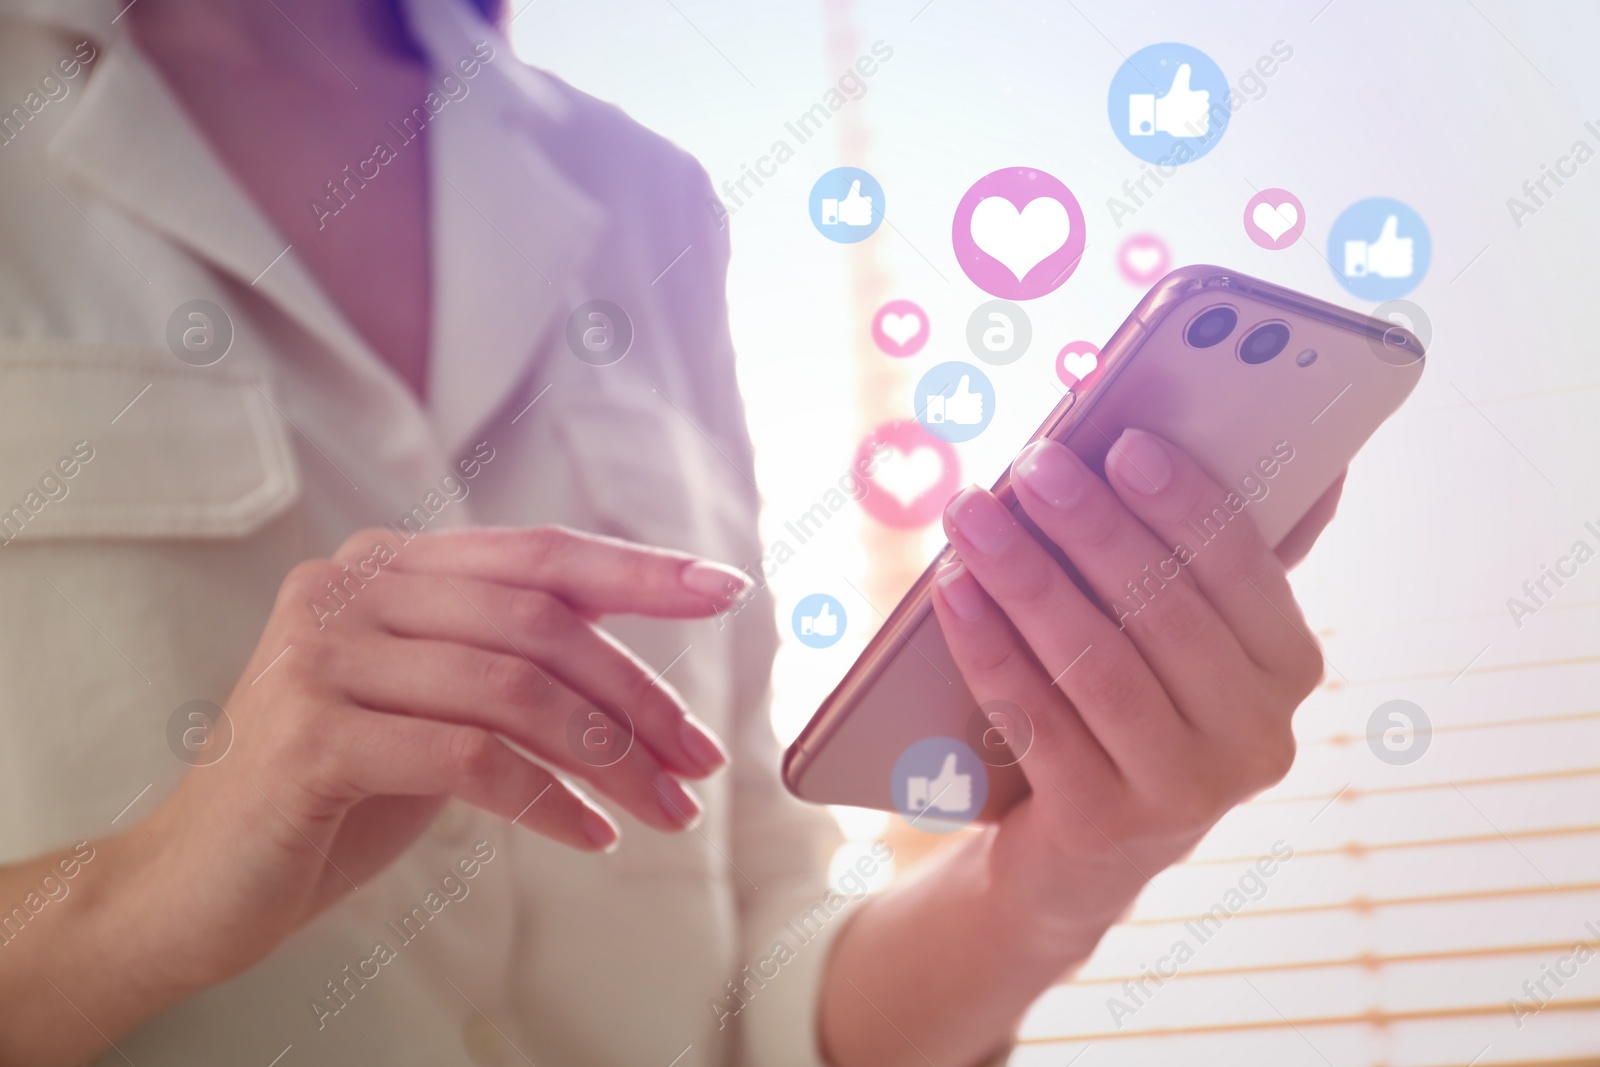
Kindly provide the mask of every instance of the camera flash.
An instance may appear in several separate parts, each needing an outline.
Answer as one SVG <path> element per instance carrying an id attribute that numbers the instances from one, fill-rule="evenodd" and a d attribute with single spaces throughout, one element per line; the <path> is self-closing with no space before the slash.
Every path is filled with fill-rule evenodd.
<path id="1" fill-rule="evenodd" d="M 1296 360 L 1297 364 L 1302 367 L 1306 367 L 1312 364 L 1317 358 L 1317 352 L 1313 349 L 1307 349 L 1302 351 L 1297 355 Z"/>

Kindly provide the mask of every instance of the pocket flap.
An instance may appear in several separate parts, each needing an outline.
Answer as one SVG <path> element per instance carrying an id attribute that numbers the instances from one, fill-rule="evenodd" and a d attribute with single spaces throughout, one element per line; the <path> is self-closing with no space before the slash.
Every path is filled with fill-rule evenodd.
<path id="1" fill-rule="evenodd" d="M 241 361 L 190 368 L 160 349 L 48 339 L 0 340 L 0 541 L 61 537 L 228 537 L 248 534 L 287 508 L 299 494 L 298 470 L 284 424 L 260 377 Z"/>

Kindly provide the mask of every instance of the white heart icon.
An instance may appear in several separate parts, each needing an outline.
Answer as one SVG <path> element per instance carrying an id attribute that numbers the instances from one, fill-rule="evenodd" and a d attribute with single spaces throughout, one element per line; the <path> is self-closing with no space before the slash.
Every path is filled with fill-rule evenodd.
<path id="1" fill-rule="evenodd" d="M 1037 197 L 1019 211 L 1011 201 L 1001 196 L 990 196 L 978 203 L 972 213 L 970 227 L 972 239 L 981 250 L 1000 262 L 1020 281 L 1038 264 L 1065 245 L 1070 234 L 1071 224 L 1066 207 L 1054 197 Z"/>
<path id="2" fill-rule="evenodd" d="M 1160 262 L 1161 254 L 1159 249 L 1148 246 L 1135 246 L 1127 250 L 1125 257 L 1127 264 L 1138 274 L 1147 274 Z"/>
<path id="3" fill-rule="evenodd" d="M 1299 222 L 1299 212 L 1293 203 L 1285 202 L 1275 207 L 1264 201 L 1254 207 L 1251 217 L 1252 223 L 1272 240 L 1277 241 Z"/>
<path id="4" fill-rule="evenodd" d="M 1099 362 L 1095 353 L 1086 351 L 1069 353 L 1062 357 L 1061 368 L 1080 382 L 1096 369 Z"/>
<path id="5" fill-rule="evenodd" d="M 881 324 L 882 333 L 902 347 L 922 332 L 922 318 L 914 313 L 907 313 L 903 315 L 895 314 L 884 315 Z"/>
<path id="6" fill-rule="evenodd" d="M 939 455 L 932 447 L 920 446 L 908 453 L 897 446 L 892 446 L 889 455 L 882 459 L 872 475 L 872 483 L 891 495 L 903 507 L 909 507 L 925 493 L 935 487 L 943 476 L 943 465 Z"/>

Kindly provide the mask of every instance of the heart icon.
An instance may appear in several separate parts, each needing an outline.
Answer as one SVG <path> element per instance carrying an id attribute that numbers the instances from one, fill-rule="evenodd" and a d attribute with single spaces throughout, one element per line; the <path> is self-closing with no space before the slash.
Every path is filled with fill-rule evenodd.
<path id="1" fill-rule="evenodd" d="M 1306 213 L 1304 207 L 1296 196 L 1287 190 L 1274 188 L 1261 190 L 1246 203 L 1243 220 L 1246 234 L 1254 244 L 1269 250 L 1280 250 L 1290 246 L 1300 239 L 1305 226 Z"/>
<path id="2" fill-rule="evenodd" d="M 1086 341 L 1074 341 L 1063 347 L 1058 354 L 1056 361 L 1057 377 L 1064 386 L 1071 388 L 1086 380 L 1099 366 L 1098 358 L 1100 353 L 1098 347 Z"/>
<path id="3" fill-rule="evenodd" d="M 879 308 L 872 319 L 871 330 L 873 338 L 880 350 L 895 358 L 906 358 L 919 352 L 927 343 L 929 336 L 929 320 L 925 311 L 910 300 L 899 299 L 890 301 Z"/>
<path id="4" fill-rule="evenodd" d="M 1133 270 L 1142 275 L 1149 274 L 1162 257 L 1159 250 L 1146 246 L 1139 246 L 1128 250 L 1126 257 L 1127 263 Z"/>
<path id="5" fill-rule="evenodd" d="M 960 460 L 952 444 L 934 437 L 915 419 L 889 421 L 877 427 L 857 447 L 854 469 L 861 475 L 868 490 L 859 500 L 864 511 L 876 521 L 897 529 L 917 529 L 937 520 L 946 501 L 960 488 Z"/>
<path id="6" fill-rule="evenodd" d="M 909 508 L 918 498 L 938 484 L 943 474 L 943 464 L 935 450 L 926 446 L 914 448 L 908 453 L 898 445 L 893 445 L 874 473 L 874 483 L 890 495 L 904 508 Z"/>
<path id="7" fill-rule="evenodd" d="M 1071 234 L 1071 222 L 1066 206 L 1053 197 L 1042 196 L 1032 200 L 1020 212 L 1009 199 L 1001 196 L 990 196 L 980 201 L 973 210 L 970 225 L 971 237 L 979 249 L 1004 265 L 1020 283 L 1035 266 L 1063 247 Z"/>
<path id="8" fill-rule="evenodd" d="M 883 317 L 881 328 L 884 334 L 899 345 L 903 346 L 922 331 L 922 322 L 921 317 L 914 313 L 900 314 L 888 314 Z"/>
<path id="9" fill-rule="evenodd" d="M 1061 369 L 1074 378 L 1080 381 L 1084 379 L 1095 370 L 1098 364 L 1098 358 L 1093 352 L 1072 352 L 1064 355 L 1061 361 Z"/>
<path id="10" fill-rule="evenodd" d="M 1299 222 L 1299 211 L 1293 203 L 1285 202 L 1274 206 L 1264 201 L 1254 207 L 1251 218 L 1252 223 L 1266 234 L 1275 242 Z"/>
<path id="11" fill-rule="evenodd" d="M 1170 250 L 1161 238 L 1152 233 L 1130 235 L 1120 246 L 1118 254 L 1118 267 L 1124 278 L 1131 283 L 1138 285 L 1147 285 L 1156 280 L 1168 270 L 1171 262 Z"/>

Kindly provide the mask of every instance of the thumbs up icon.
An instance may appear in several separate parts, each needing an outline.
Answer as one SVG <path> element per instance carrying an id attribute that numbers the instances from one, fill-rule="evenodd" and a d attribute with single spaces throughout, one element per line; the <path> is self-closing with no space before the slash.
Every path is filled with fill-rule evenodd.
<path id="1" fill-rule="evenodd" d="M 838 635 L 838 617 L 832 613 L 830 602 L 824 601 L 818 614 L 814 616 L 802 616 L 801 633 L 805 635 L 813 635 L 821 637 L 832 637 Z"/>
<path id="2" fill-rule="evenodd" d="M 827 648 L 838 642 L 843 635 L 845 623 L 844 607 L 836 598 L 824 593 L 816 593 L 803 598 L 796 607 L 792 621 L 795 634 L 803 644 L 813 648 Z"/>
<path id="3" fill-rule="evenodd" d="M 826 224 L 837 224 L 866 227 L 872 225 L 872 211 L 873 197 L 861 193 L 861 180 L 855 179 L 851 184 L 846 196 L 842 199 L 825 198 L 821 202 L 822 221 Z"/>
<path id="4" fill-rule="evenodd" d="M 1412 275 L 1414 268 L 1414 240 L 1409 237 L 1398 237 L 1398 216 L 1391 214 L 1386 217 L 1381 233 L 1377 239 L 1369 243 L 1363 240 L 1346 240 L 1344 247 L 1345 255 L 1344 272 L 1347 277 L 1363 277 L 1370 274 L 1382 278 L 1406 278 Z"/>
<path id="5" fill-rule="evenodd" d="M 1210 94 L 1208 90 L 1191 88 L 1192 70 L 1190 64 L 1184 63 L 1178 67 L 1168 92 L 1159 98 L 1152 94 L 1129 94 L 1129 136 L 1152 136 L 1158 131 L 1176 137 L 1199 137 L 1208 135 L 1210 127 Z"/>
<path id="6" fill-rule="evenodd" d="M 926 398 L 926 420 L 931 423 L 949 422 L 958 425 L 977 425 L 983 421 L 984 395 L 980 392 L 973 392 L 971 388 L 971 376 L 963 374 L 959 381 L 953 395 L 947 397 L 941 393 L 930 395 Z"/>
<path id="7" fill-rule="evenodd" d="M 958 815 L 967 813 L 972 806 L 972 775 L 958 773 L 957 753 L 951 751 L 946 756 L 937 776 L 931 779 L 919 776 L 908 776 L 906 808 L 914 812 L 929 810 Z"/>

